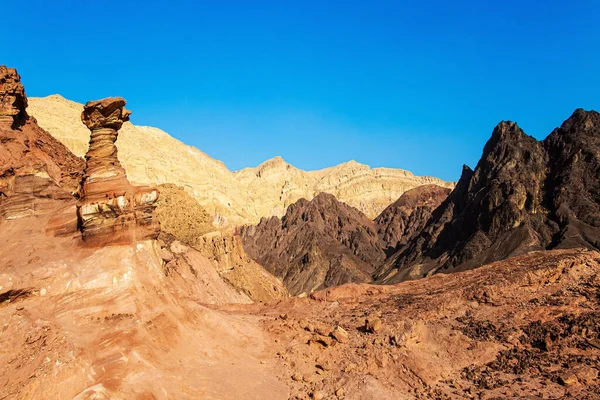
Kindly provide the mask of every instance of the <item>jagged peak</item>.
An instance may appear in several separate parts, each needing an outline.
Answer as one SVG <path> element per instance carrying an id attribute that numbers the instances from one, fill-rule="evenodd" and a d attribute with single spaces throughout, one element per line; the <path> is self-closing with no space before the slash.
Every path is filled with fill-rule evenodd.
<path id="1" fill-rule="evenodd" d="M 577 130 L 582 130 L 584 131 L 600 127 L 600 114 L 596 111 L 593 110 L 587 111 L 582 108 L 577 108 L 573 113 L 568 119 L 563 122 L 560 128 L 562 134 L 569 134 Z"/>

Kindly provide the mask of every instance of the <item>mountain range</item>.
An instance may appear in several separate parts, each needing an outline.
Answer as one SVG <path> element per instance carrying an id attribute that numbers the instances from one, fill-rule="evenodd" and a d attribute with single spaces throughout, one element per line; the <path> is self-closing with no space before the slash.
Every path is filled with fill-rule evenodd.
<path id="1" fill-rule="evenodd" d="M 125 121 L 118 139 L 119 158 L 131 181 L 138 184 L 175 184 L 182 187 L 200 203 L 215 218 L 214 222 L 217 227 L 233 226 L 258 222 L 263 216 L 282 216 L 289 205 L 302 198 L 311 199 L 321 192 L 333 194 L 337 199 L 357 208 L 372 219 L 405 191 L 420 185 L 432 183 L 451 188 L 455 184 L 431 177 L 419 177 L 406 170 L 386 168 L 374 168 L 352 161 L 333 167 L 315 171 L 305 171 L 294 167 L 279 157 L 275 157 L 255 167 L 232 172 L 220 161 L 216 160 L 194 147 L 185 144 L 157 128 L 137 126 Z M 79 120 L 84 105 L 65 99 L 58 94 L 42 98 L 29 98 L 28 113 L 36 119 L 38 124 L 62 142 L 77 156 L 83 156 L 88 149 L 89 133 Z"/>
<path id="2" fill-rule="evenodd" d="M 462 177 L 454 189 L 425 184 L 406 191 L 377 214 L 368 214 L 326 192 L 290 203 L 281 217 L 264 215 L 258 221 L 232 229 L 216 228 L 213 214 L 178 184 L 135 186 L 118 158 L 119 131 L 133 130 L 124 98 L 108 98 L 87 103 L 79 124 L 87 129 L 89 143 L 84 160 L 44 129 L 27 112 L 28 99 L 15 69 L 0 66 L 0 321 L 0 399 L 167 399 L 171 398 L 238 399 L 375 399 L 552 398 L 595 399 L 600 391 L 600 262 L 599 242 L 600 114 L 579 109 L 542 142 L 526 135 L 514 122 L 502 122 L 495 128 L 474 171 L 464 166 Z M 173 143 L 165 134 L 141 136 L 139 147 Z M 201 161 L 200 152 L 174 143 L 174 147 Z M 176 166 L 175 176 L 186 168 Z"/>

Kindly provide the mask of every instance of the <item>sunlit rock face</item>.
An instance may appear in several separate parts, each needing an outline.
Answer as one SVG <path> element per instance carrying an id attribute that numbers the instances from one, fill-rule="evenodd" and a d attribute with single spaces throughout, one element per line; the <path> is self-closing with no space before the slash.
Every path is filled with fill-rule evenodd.
<path id="1" fill-rule="evenodd" d="M 0 66 L 0 124 L 10 126 L 23 123 L 27 117 L 26 109 L 27 107 L 27 99 L 24 88 L 20 81 L 20 77 L 15 68 L 8 68 L 5 66 Z"/>
<path id="2" fill-rule="evenodd" d="M 15 69 L 0 65 L 0 225 L 26 217 L 41 217 L 45 215 L 52 216 L 47 230 L 55 234 L 77 234 L 77 222 L 75 210 L 76 197 L 79 191 L 84 164 L 82 160 L 70 152 L 64 145 L 38 126 L 36 120 L 26 113 L 27 99 L 20 77 Z"/>
<path id="3" fill-rule="evenodd" d="M 129 120 L 130 111 L 125 109 L 126 100 L 116 97 L 86 103 L 81 117 L 83 122 L 91 131 L 90 145 L 86 157 L 86 165 L 82 191 L 82 199 L 78 207 L 78 214 L 84 241 L 89 244 L 127 243 L 131 241 L 157 238 L 160 228 L 157 220 L 153 218 L 153 212 L 159 193 L 158 189 L 144 186 L 134 186 L 128 181 L 125 170 L 119 162 L 115 142 L 122 124 Z"/>

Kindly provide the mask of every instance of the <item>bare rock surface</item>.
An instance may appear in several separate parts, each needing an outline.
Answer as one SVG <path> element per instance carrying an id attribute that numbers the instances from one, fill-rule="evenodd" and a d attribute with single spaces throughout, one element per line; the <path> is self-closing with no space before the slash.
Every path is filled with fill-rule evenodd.
<path id="1" fill-rule="evenodd" d="M 211 223 L 213 219 L 200 204 L 181 187 L 170 184 L 159 185 L 161 195 L 157 202 L 156 217 L 161 225 L 160 240 L 167 244 L 177 241 L 198 250 L 203 256 L 209 259 L 222 278 L 239 291 L 255 301 L 268 301 L 288 297 L 288 292 L 281 280 L 272 275 L 248 256 L 244 251 L 240 236 L 232 231 L 223 229 L 219 230 Z"/>
<path id="2" fill-rule="evenodd" d="M 230 172 L 223 163 L 212 158 L 194 147 L 184 144 L 160 129 L 135 125 L 125 121 L 116 143 L 121 161 L 132 183 L 151 185 L 168 183 L 181 186 L 201 204 L 220 226 L 234 226 L 251 223 L 258 223 L 262 217 L 283 216 L 288 206 L 302 198 L 311 199 L 321 192 L 333 194 L 339 200 L 359 209 L 370 218 L 374 218 L 386 207 L 401 196 L 405 191 L 424 184 L 435 184 L 450 188 L 455 184 L 430 177 L 420 177 L 402 169 L 374 168 L 352 161 L 333 167 L 315 171 L 304 171 L 294 167 L 279 157 L 275 157 L 254 168 L 248 168 L 235 172 Z M 85 155 L 88 149 L 89 133 L 79 120 L 84 106 L 55 95 L 47 97 L 29 99 L 29 113 L 37 118 L 42 126 L 79 156 Z"/>
<path id="3" fill-rule="evenodd" d="M 129 118 L 130 112 L 124 108 L 125 100 L 118 97 L 89 102 L 85 106 L 81 116 L 83 123 L 92 131 L 89 148 L 86 154 L 86 165 L 81 198 L 78 211 L 84 241 L 89 244 L 102 245 L 157 238 L 161 227 L 153 216 L 155 205 L 159 193 L 157 188 L 134 186 L 128 181 L 125 170 L 120 164 L 115 143 L 120 128 Z"/>
<path id="4" fill-rule="evenodd" d="M 48 229 L 56 234 L 77 234 L 77 219 L 75 209 L 75 197 L 79 192 L 84 163 L 70 152 L 64 145 L 38 126 L 35 120 L 26 114 L 27 98 L 18 73 L 13 69 L 0 66 L 0 227 L 6 221 L 31 216 L 53 215 L 53 220 Z"/>
<path id="5" fill-rule="evenodd" d="M 387 245 L 387 252 L 392 252 L 396 250 L 420 233 L 428 221 L 432 213 L 448 196 L 451 190 L 437 185 L 424 185 L 407 191 L 396 201 L 388 206 L 375 220 L 380 238 Z"/>
<path id="6" fill-rule="evenodd" d="M 369 281 L 375 265 L 385 259 L 384 246 L 378 235 L 375 223 L 358 210 L 339 201 L 333 195 L 322 193 L 310 201 L 302 199 L 290 206 L 283 218 L 272 217 L 263 219 L 258 225 L 242 227 L 240 232 L 246 253 L 273 274 L 283 280 L 291 294 L 295 295 L 345 283 Z"/>
<path id="7" fill-rule="evenodd" d="M 502 122 L 494 130 L 491 138 L 485 146 L 482 157 L 474 171 L 465 166 L 461 178 L 450 195 L 434 212 L 424 229 L 388 259 L 374 276 L 381 282 L 391 282 L 419 278 L 429 274 L 469 269 L 533 250 L 580 247 L 598 248 L 600 241 L 600 201 L 598 177 L 600 173 L 600 114 L 594 111 L 576 110 L 573 115 L 542 142 L 528 136 L 513 122 Z"/>

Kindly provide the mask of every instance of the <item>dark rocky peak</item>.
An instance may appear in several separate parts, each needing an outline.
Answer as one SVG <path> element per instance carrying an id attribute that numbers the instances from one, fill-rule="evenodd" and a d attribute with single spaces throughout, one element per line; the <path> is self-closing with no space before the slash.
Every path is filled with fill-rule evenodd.
<path id="1" fill-rule="evenodd" d="M 281 219 L 274 217 L 262 220 L 258 225 L 241 228 L 240 233 L 246 253 L 270 272 L 282 279 L 292 294 L 297 294 L 344 283 L 369 281 L 375 266 L 385 260 L 384 246 L 377 233 L 376 224 L 358 210 L 338 200 L 330 194 L 320 193 L 310 201 L 302 199 L 289 206 L 285 215 Z"/>
<path id="2" fill-rule="evenodd" d="M 482 176 L 487 179 L 500 178 L 509 178 L 514 175 L 516 170 L 520 170 L 534 166 L 544 162 L 543 145 L 534 138 L 525 134 L 515 122 L 503 121 L 496 126 L 491 137 L 486 144 L 483 151 L 482 157 L 477 166 L 475 172 L 475 179 L 481 179 Z"/>

